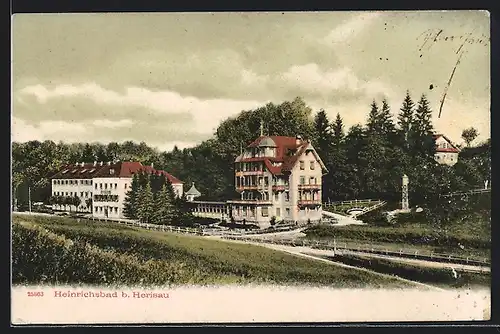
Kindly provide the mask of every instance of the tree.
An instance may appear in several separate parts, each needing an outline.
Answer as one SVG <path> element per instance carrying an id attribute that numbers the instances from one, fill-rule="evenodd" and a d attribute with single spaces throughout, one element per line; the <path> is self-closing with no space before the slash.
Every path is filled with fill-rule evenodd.
<path id="1" fill-rule="evenodd" d="M 153 193 L 151 187 L 149 180 L 148 180 L 145 187 L 141 187 L 139 191 L 138 201 L 137 206 L 137 215 L 141 222 L 147 223 L 151 222 L 151 221 L 154 216 L 155 206 Z"/>
<path id="2" fill-rule="evenodd" d="M 327 157 L 330 151 L 333 144 L 333 138 L 332 134 L 329 120 L 325 111 L 322 109 L 316 114 L 314 121 L 314 127 L 315 133 L 314 138 L 315 140 L 314 145 L 319 156 L 326 161 L 328 160 Z"/>
<path id="3" fill-rule="evenodd" d="M 138 206 L 139 184 L 139 179 L 137 174 L 133 174 L 131 185 L 129 190 L 126 194 L 124 202 L 124 215 L 129 219 L 137 219 L 138 217 L 137 212 Z"/>
<path id="4" fill-rule="evenodd" d="M 377 103 L 376 103 L 374 99 L 371 105 L 371 109 L 368 116 L 367 126 L 367 130 L 368 134 L 376 134 L 380 133 L 380 122 L 379 111 Z"/>
<path id="5" fill-rule="evenodd" d="M 341 144 L 345 136 L 344 132 L 344 128 L 343 121 L 339 113 L 337 113 L 335 121 L 332 127 L 333 131 L 333 139 L 334 145 L 338 145 L 337 146 Z"/>
<path id="6" fill-rule="evenodd" d="M 432 115 L 432 111 L 428 101 L 424 93 L 418 103 L 411 126 L 411 130 L 413 149 L 415 153 L 430 157 L 434 155 L 435 150 L 435 146 L 434 141 L 432 137 L 433 131 L 433 127 L 431 119 Z"/>
<path id="7" fill-rule="evenodd" d="M 413 122 L 414 113 L 414 109 L 415 105 L 411 98 L 409 91 L 407 91 L 405 98 L 402 105 L 400 109 L 400 113 L 398 115 L 398 122 L 397 122 L 401 136 L 404 141 L 407 148 L 411 145 L 409 143 L 411 127 Z"/>
<path id="8" fill-rule="evenodd" d="M 155 201 L 155 205 L 156 209 L 154 215 L 154 223 L 159 224 L 169 224 L 173 221 L 176 210 L 173 200 L 172 196 L 169 192 L 166 184 L 163 184 L 162 188 L 156 195 Z"/>
<path id="9" fill-rule="evenodd" d="M 392 119 L 392 115 L 391 114 L 389 105 L 386 99 L 382 99 L 382 107 L 379 114 L 378 119 L 379 117 L 379 122 L 378 120 L 380 130 L 380 134 L 384 136 L 386 140 L 392 141 L 394 137 L 393 138 L 395 131 L 395 126 Z"/>
<path id="10" fill-rule="evenodd" d="M 85 200 L 85 203 L 88 211 L 89 210 L 91 212 L 92 212 L 92 208 L 93 202 L 92 198 L 89 198 Z"/>
<path id="11" fill-rule="evenodd" d="M 463 130 L 461 135 L 462 139 L 466 142 L 467 147 L 470 147 L 470 144 L 476 139 L 479 134 L 477 130 L 473 127 L 471 127 Z"/>
<path id="12" fill-rule="evenodd" d="M 78 211 L 78 209 L 82 201 L 81 201 L 80 197 L 79 197 L 75 194 L 71 199 L 71 205 L 75 206 L 75 211 Z"/>

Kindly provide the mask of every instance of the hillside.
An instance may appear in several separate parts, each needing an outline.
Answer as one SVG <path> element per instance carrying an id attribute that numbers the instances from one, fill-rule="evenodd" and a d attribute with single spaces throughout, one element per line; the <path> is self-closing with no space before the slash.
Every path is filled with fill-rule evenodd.
<path id="1" fill-rule="evenodd" d="M 198 237 L 143 230 L 114 224 L 57 217 L 43 217 L 39 216 L 23 217 L 14 215 L 12 243 L 13 284 L 86 284 L 109 285 L 220 284 L 242 284 L 257 283 L 293 285 L 302 284 L 343 288 L 403 288 L 406 284 L 397 280 L 294 256 L 257 246 L 219 241 Z"/>

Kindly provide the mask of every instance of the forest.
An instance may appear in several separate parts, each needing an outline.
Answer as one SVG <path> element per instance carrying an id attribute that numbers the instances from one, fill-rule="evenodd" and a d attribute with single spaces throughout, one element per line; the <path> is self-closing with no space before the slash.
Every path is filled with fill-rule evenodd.
<path id="1" fill-rule="evenodd" d="M 313 111 L 300 97 L 277 104 L 270 103 L 253 110 L 245 110 L 235 117 L 226 119 L 220 124 L 211 138 L 194 147 L 162 152 L 149 146 L 145 142 L 73 143 L 42 141 L 12 142 L 12 194 L 21 208 L 27 206 L 29 187 L 32 202 L 50 202 L 50 177 L 62 166 L 68 163 L 102 161 L 139 161 L 144 164 L 154 164 L 155 168 L 164 170 L 183 181 L 186 189 L 193 181 L 202 194 L 201 200 L 225 200 L 236 197 L 234 186 L 234 160 L 242 148 L 253 141 L 260 134 L 259 127 L 262 119 L 266 135 L 294 136 L 298 134 L 310 140 L 329 170 L 323 178 L 323 201 L 370 198 L 399 201 L 402 174 L 408 174 L 410 182 L 409 193 L 411 205 L 424 205 L 449 192 L 481 188 L 490 180 L 491 168 L 491 141 L 473 144 L 478 133 L 474 128 L 464 129 L 462 136 L 467 145 L 461 148 L 458 164 L 451 166 L 437 164 L 433 158 L 435 147 L 432 136 L 435 130 L 431 121 L 432 109 L 424 94 L 415 102 L 408 91 L 405 98 L 394 114 L 386 100 L 374 101 L 368 107 L 365 123 L 346 127 L 340 114 L 330 120 L 325 110 Z"/>

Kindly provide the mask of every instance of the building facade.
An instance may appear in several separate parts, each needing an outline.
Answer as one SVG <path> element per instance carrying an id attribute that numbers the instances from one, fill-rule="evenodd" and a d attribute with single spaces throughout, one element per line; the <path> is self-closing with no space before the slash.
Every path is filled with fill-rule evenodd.
<path id="1" fill-rule="evenodd" d="M 241 195 L 239 199 L 227 201 L 231 208 L 231 215 L 234 221 L 255 224 L 263 228 L 271 225 L 271 220 L 291 223 L 304 224 L 310 222 L 319 222 L 322 215 L 321 197 L 322 177 L 327 171 L 324 164 L 309 140 L 303 140 L 300 135 L 295 137 L 273 136 L 260 136 L 245 149 L 235 160 L 235 189 Z"/>
<path id="2" fill-rule="evenodd" d="M 436 151 L 434 156 L 436 161 L 441 164 L 444 164 L 452 166 L 458 162 L 459 154 L 459 150 L 447 137 L 442 134 L 434 134 L 433 137 L 436 147 Z"/>
<path id="3" fill-rule="evenodd" d="M 90 213 L 95 217 L 102 218 L 125 218 L 123 211 L 124 203 L 126 195 L 131 185 L 134 173 L 144 172 L 151 174 L 164 175 L 171 183 L 177 196 L 182 196 L 183 192 L 183 183 L 175 177 L 164 171 L 160 170 L 156 170 L 151 166 L 145 166 L 138 162 L 104 162 L 84 163 L 83 162 L 65 166 L 52 177 L 52 196 L 58 197 L 69 198 L 77 197 L 80 201 L 79 205 L 55 204 L 52 205 L 54 210 L 71 211 Z"/>

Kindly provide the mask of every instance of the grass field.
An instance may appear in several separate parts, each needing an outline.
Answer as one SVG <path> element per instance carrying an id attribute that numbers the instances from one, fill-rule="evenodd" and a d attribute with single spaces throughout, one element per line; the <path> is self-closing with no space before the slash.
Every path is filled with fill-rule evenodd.
<path id="1" fill-rule="evenodd" d="M 13 216 L 12 242 L 13 284 L 72 284 L 129 285 L 199 284 L 203 285 L 235 283 L 239 284 L 256 283 L 297 285 L 302 284 L 343 288 L 401 288 L 408 287 L 407 283 L 391 278 L 311 260 L 257 246 L 218 241 L 198 237 L 151 231 L 109 223 L 96 222 L 58 217 L 28 216 Z"/>
<path id="2" fill-rule="evenodd" d="M 405 263 L 401 263 L 388 259 L 376 258 L 359 255 L 344 255 L 346 254 L 333 257 L 324 257 L 330 260 L 358 267 L 366 268 L 378 272 L 383 273 L 396 274 L 397 276 L 445 288 L 462 288 L 491 287 L 491 275 L 488 273 L 472 273 L 458 270 L 456 279 L 447 268 L 439 268 L 427 267 Z"/>
<path id="3" fill-rule="evenodd" d="M 307 239 L 334 240 L 341 242 L 346 242 L 352 245 L 368 246 L 370 245 L 384 247 L 390 250 L 407 249 L 418 249 L 440 253 L 449 253 L 457 256 L 490 257 L 491 241 L 491 223 L 485 220 L 478 219 L 449 225 L 446 230 L 437 228 L 428 224 L 414 222 L 410 223 L 397 224 L 393 226 L 359 226 L 353 225 L 343 226 L 319 225 L 311 227 L 304 231 Z"/>

